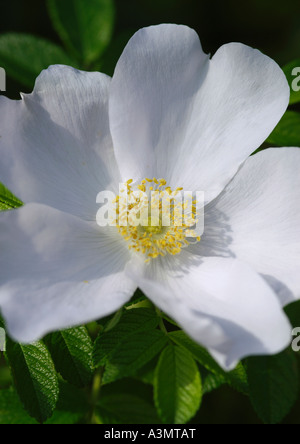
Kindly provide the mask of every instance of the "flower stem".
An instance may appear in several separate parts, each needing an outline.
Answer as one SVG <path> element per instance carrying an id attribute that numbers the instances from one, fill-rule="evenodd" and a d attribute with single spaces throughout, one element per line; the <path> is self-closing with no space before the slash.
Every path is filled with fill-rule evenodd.
<path id="1" fill-rule="evenodd" d="M 99 368 L 96 372 L 94 376 L 91 392 L 90 397 L 90 406 L 91 406 L 88 419 L 88 424 L 101 424 L 101 422 L 95 411 L 96 409 L 100 393 L 102 384 L 102 380 L 103 368 Z"/>

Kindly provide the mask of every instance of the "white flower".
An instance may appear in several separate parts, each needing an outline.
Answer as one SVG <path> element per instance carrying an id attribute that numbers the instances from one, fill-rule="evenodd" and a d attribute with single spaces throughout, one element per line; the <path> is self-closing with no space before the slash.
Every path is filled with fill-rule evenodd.
<path id="1" fill-rule="evenodd" d="M 22 342 L 31 342 L 51 331 L 85 323 L 112 313 L 129 300 L 138 286 L 161 309 L 177 321 L 190 336 L 206 347 L 224 368 L 233 368 L 238 360 L 251 354 L 274 354 L 285 348 L 290 343 L 291 327 L 281 307 L 300 297 L 300 211 L 299 207 L 300 167 L 300 150 L 296 148 L 269 149 L 249 157 L 266 139 L 286 110 L 289 98 L 289 89 L 284 75 L 276 63 L 258 51 L 238 43 L 224 45 L 211 59 L 203 52 L 196 32 L 184 26 L 162 25 L 140 30 L 130 41 L 118 63 L 112 80 L 104 74 L 80 72 L 69 67 L 52 66 L 38 77 L 33 94 L 22 96 L 21 102 L 0 98 L 0 180 L 27 204 L 23 208 L 0 214 L 0 306 L 12 337 Z M 151 260 L 148 264 L 128 248 L 129 242 L 114 228 L 100 228 L 96 223 L 96 197 L 100 190 L 118 190 L 118 184 L 129 179 L 137 183 L 148 177 L 164 178 L 171 189 L 204 190 L 207 201 L 205 212 L 205 232 L 200 242 L 183 249 L 175 255 L 167 254 Z"/>

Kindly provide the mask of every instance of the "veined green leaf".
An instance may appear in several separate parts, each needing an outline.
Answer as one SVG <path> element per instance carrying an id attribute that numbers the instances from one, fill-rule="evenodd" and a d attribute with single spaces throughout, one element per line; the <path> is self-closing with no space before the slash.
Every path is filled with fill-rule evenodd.
<path id="1" fill-rule="evenodd" d="M 223 385 L 227 382 L 224 376 L 211 373 L 209 373 L 203 380 L 203 395 L 207 394 L 217 389 Z"/>
<path id="2" fill-rule="evenodd" d="M 283 69 L 289 83 L 291 91 L 290 100 L 290 104 L 300 103 L 300 59 L 297 59 L 285 66 Z"/>
<path id="3" fill-rule="evenodd" d="M 0 182 L 0 211 L 2 211 L 14 209 L 19 207 L 23 205 L 23 203 L 16 197 Z"/>
<path id="4" fill-rule="evenodd" d="M 26 34 L 9 33 L 0 36 L 0 66 L 4 68 L 9 76 L 18 81 L 29 88 L 33 88 L 35 80 L 42 70 L 47 68 L 51 65 L 58 64 L 70 65 L 76 68 L 76 62 L 66 54 L 64 50 L 55 44 L 47 40 Z"/>
<path id="5" fill-rule="evenodd" d="M 83 391 L 78 389 L 73 386 L 66 383 L 60 380 L 59 385 L 60 392 L 56 408 L 52 416 L 46 422 L 46 424 L 61 424 L 63 425 L 76 424 L 85 417 L 90 407 L 88 403 L 87 397 Z"/>
<path id="6" fill-rule="evenodd" d="M 184 348 L 176 345 L 170 344 L 163 352 L 160 357 L 158 365 L 156 369 L 154 383 L 154 390 L 155 402 L 159 415 L 165 424 L 184 424 L 191 420 L 200 407 L 202 396 L 202 387 L 200 374 L 197 365 L 189 352 Z"/>
<path id="7" fill-rule="evenodd" d="M 224 378 L 226 382 L 239 391 L 244 394 L 248 394 L 248 389 L 247 378 L 245 370 L 242 364 L 240 363 L 235 370 L 227 373 L 220 367 L 206 350 L 197 344 L 191 339 L 182 331 L 177 331 L 169 333 L 170 339 L 177 344 L 187 349 L 198 362 L 202 365 L 208 370 L 214 374 Z"/>
<path id="8" fill-rule="evenodd" d="M 102 331 L 99 335 L 95 342 L 93 354 L 94 366 L 97 367 L 104 366 L 109 360 L 109 359 L 114 353 L 123 341 L 126 341 L 129 336 L 135 333 L 138 333 L 144 330 L 153 329 L 157 327 L 159 320 L 154 310 L 142 308 L 139 309 L 125 310 L 120 320 L 113 328 L 108 331 Z"/>
<path id="9" fill-rule="evenodd" d="M 84 396 L 80 391 L 69 385 L 61 381 L 59 385 L 60 389 L 59 399 L 55 410 L 51 418 L 45 422 L 47 424 L 76 424 L 86 413 L 89 407 Z M 0 390 L 0 424 L 6 425 L 35 424 L 39 423 L 27 413 L 22 404 L 15 390 L 12 389 Z"/>
<path id="10" fill-rule="evenodd" d="M 123 307 L 117 311 L 113 316 L 109 317 L 109 319 L 106 323 L 106 320 L 104 319 L 98 323 L 104 322 L 105 323 L 101 324 L 103 327 L 105 332 L 107 332 L 113 329 L 118 324 L 122 317 L 124 309 L 123 308 Z"/>
<path id="11" fill-rule="evenodd" d="M 53 362 L 47 349 L 43 343 L 39 342 L 29 345 L 21 345 L 8 340 L 7 343 L 7 355 L 14 379 L 16 390 L 25 408 L 31 416 L 35 418 L 38 422 L 45 422 L 52 414 L 55 408 L 58 399 L 59 391 L 58 381 Z"/>
<path id="12" fill-rule="evenodd" d="M 124 379 L 115 383 L 104 386 L 102 389 L 98 404 L 97 412 L 103 424 L 157 424 L 161 423 L 153 403 L 153 396 L 152 389 L 148 386 L 137 381 L 129 379 Z"/>
<path id="13" fill-rule="evenodd" d="M 103 376 L 103 384 L 110 383 L 124 377 L 133 376 L 135 372 L 157 356 L 167 343 L 167 336 L 160 330 L 147 329 L 131 335 L 121 342 L 114 352 L 109 358 L 105 366 L 105 370 Z"/>
<path id="14" fill-rule="evenodd" d="M 56 369 L 66 381 L 80 388 L 89 385 L 93 376 L 93 361 L 92 359 L 93 345 L 85 327 L 79 327 L 53 333 L 49 335 L 44 339 L 52 356 Z"/>
<path id="15" fill-rule="evenodd" d="M 150 361 L 144 366 L 137 371 L 133 376 L 136 380 L 142 381 L 145 384 L 149 385 L 153 385 L 154 379 L 155 370 L 157 366 L 158 360 L 158 356 L 155 357 L 155 358 Z"/>
<path id="16" fill-rule="evenodd" d="M 50 16 L 54 27 L 69 50 L 77 59 L 85 64 L 89 64 L 98 59 L 101 54 L 109 43 L 111 38 L 114 24 L 114 5 L 113 0 L 48 0 L 48 7 Z"/>
<path id="17" fill-rule="evenodd" d="M 269 137 L 268 136 L 267 142 L 278 146 L 282 146 L 286 147 L 287 146 L 296 147 L 300 146 L 300 113 L 292 111 L 287 111 L 277 126 Z"/>
<path id="18" fill-rule="evenodd" d="M 290 350 L 288 350 L 276 356 L 256 357 L 247 359 L 247 370 L 250 392 L 250 398 L 254 408 L 261 419 L 268 424 L 275 424 L 280 422 L 287 415 L 297 399 L 298 391 L 298 373 L 296 355 Z"/>
<path id="19" fill-rule="evenodd" d="M 160 422 L 155 409 L 151 404 L 141 398 L 138 393 L 126 394 L 121 393 L 102 398 L 101 399 L 101 406 L 98 413 L 101 418 L 103 424 L 159 424 Z"/>

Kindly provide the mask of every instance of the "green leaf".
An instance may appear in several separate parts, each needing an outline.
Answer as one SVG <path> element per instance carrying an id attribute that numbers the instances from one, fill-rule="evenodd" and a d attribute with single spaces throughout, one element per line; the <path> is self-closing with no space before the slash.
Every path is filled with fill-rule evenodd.
<path id="1" fill-rule="evenodd" d="M 59 385 L 60 392 L 56 408 L 51 418 L 47 420 L 45 424 L 61 424 L 65 425 L 72 424 L 76 424 L 80 422 L 86 415 L 90 408 L 86 395 L 83 391 L 78 389 L 73 386 L 66 383 L 60 380 Z"/>
<path id="2" fill-rule="evenodd" d="M 191 339 L 182 331 L 176 331 L 169 333 L 170 339 L 177 344 L 187 349 L 198 362 L 202 365 L 209 371 L 214 374 L 224 378 L 226 383 L 230 385 L 240 392 L 244 394 L 248 394 L 248 386 L 246 373 L 244 368 L 241 362 L 234 371 L 226 372 L 220 367 L 206 350 L 197 344 Z"/>
<path id="3" fill-rule="evenodd" d="M 12 384 L 12 378 L 10 370 L 7 365 L 2 365 L 0 364 L 0 390 L 9 388 Z M 1 362 L 1 356 L 0 358 L 0 362 Z"/>
<path id="4" fill-rule="evenodd" d="M 19 207 L 23 205 L 23 203 L 16 197 L 0 182 L 0 211 L 2 211 L 14 209 Z"/>
<path id="5" fill-rule="evenodd" d="M 300 59 L 297 59 L 285 66 L 283 69 L 289 83 L 291 92 L 290 99 L 290 104 L 294 104 L 300 102 L 300 65 Z M 297 71 L 295 68 L 299 68 Z"/>
<path id="6" fill-rule="evenodd" d="M 14 424 L 18 425 L 25 424 L 38 424 L 35 419 L 31 418 L 28 414 L 24 409 L 16 393 L 13 389 L 0 390 L 0 425 L 8 425 Z"/>
<path id="7" fill-rule="evenodd" d="M 103 424 L 158 424 L 161 422 L 156 412 L 156 410 L 153 404 L 153 394 L 150 388 L 139 382 L 128 379 L 123 380 L 103 387 L 98 405 L 97 412 L 100 417 Z"/>
<path id="8" fill-rule="evenodd" d="M 159 415 L 165 424 L 184 424 L 191 420 L 197 412 L 200 407 L 202 396 L 202 387 L 200 374 L 197 365 L 189 352 L 182 347 L 170 344 L 162 353 L 155 373 L 154 386 L 154 392 L 155 402 Z"/>
<path id="9" fill-rule="evenodd" d="M 109 317 L 102 319 L 101 323 L 103 326 L 105 332 L 107 332 L 113 329 L 118 324 L 122 317 L 123 313 L 123 307 L 119 310 L 113 315 Z"/>
<path id="10" fill-rule="evenodd" d="M 26 346 L 18 344 L 8 340 L 7 343 L 7 355 L 14 379 L 16 390 L 25 408 L 31 416 L 35 418 L 38 422 L 45 422 L 52 414 L 56 406 L 58 398 L 59 390 L 57 377 L 52 359 L 47 349 L 43 343 L 39 342 Z"/>
<path id="11" fill-rule="evenodd" d="M 126 341 L 129 336 L 135 333 L 142 332 L 143 330 L 154 329 L 158 326 L 159 320 L 154 310 L 142 308 L 140 309 L 126 310 L 117 324 L 113 328 L 108 331 L 102 331 L 96 340 L 94 345 L 93 358 L 95 367 L 99 367 L 105 365 L 113 354 L 123 341 Z"/>
<path id="12" fill-rule="evenodd" d="M 167 343 L 167 336 L 161 331 L 148 329 L 131 335 L 119 343 L 119 345 L 114 352 L 109 358 L 106 364 L 103 376 L 103 384 L 107 384 L 121 378 L 133 375 L 135 372 L 157 356 Z"/>
<path id="13" fill-rule="evenodd" d="M 146 299 L 146 297 L 143 292 L 139 289 L 137 289 L 130 301 L 126 304 L 125 303 L 125 308 L 131 308 L 139 304 L 144 302 Z"/>
<path id="14" fill-rule="evenodd" d="M 263 357 L 255 357 L 247 359 L 247 372 L 249 384 L 251 401 L 255 410 L 264 423 L 271 424 L 275 424 L 281 422 L 286 415 L 287 415 L 297 399 L 298 391 L 298 376 L 297 361 L 295 355 L 290 349 L 278 355 Z"/>
<path id="15" fill-rule="evenodd" d="M 48 7 L 50 16 L 54 27 L 69 50 L 77 59 L 87 65 L 96 60 L 97 60 L 109 43 L 112 35 L 114 23 L 114 5 L 113 0 L 48 0 Z"/>
<path id="16" fill-rule="evenodd" d="M 60 392 L 56 410 L 50 419 L 46 421 L 46 424 L 75 424 L 80 421 L 80 419 L 84 417 L 89 408 L 84 395 L 80 391 L 69 385 L 61 381 L 59 385 L 60 389 Z M 36 420 L 28 415 L 29 414 L 25 411 L 15 390 L 10 389 L 0 391 L 0 424 L 39 424 Z"/>
<path id="17" fill-rule="evenodd" d="M 67 382 L 80 388 L 89 385 L 93 376 L 93 361 L 92 359 L 93 345 L 85 327 L 79 327 L 53 333 L 49 335 L 44 339 L 52 356 L 56 369 Z"/>
<path id="18" fill-rule="evenodd" d="M 153 385 L 154 381 L 154 376 L 158 361 L 158 357 L 156 356 L 155 358 L 150 361 L 144 366 L 137 371 L 133 376 L 136 379 L 143 382 L 144 383 L 149 385 Z"/>
<path id="19" fill-rule="evenodd" d="M 203 383 L 203 395 L 207 394 L 217 389 L 226 383 L 226 380 L 224 376 L 211 373 L 210 373 L 204 378 Z"/>
<path id="20" fill-rule="evenodd" d="M 33 88 L 35 80 L 42 70 L 47 68 L 51 65 L 56 64 L 62 64 L 76 66 L 74 60 L 67 55 L 62 48 L 51 42 L 28 34 L 24 34 L 9 33 L 0 36 L 0 66 L 4 68 L 9 76 L 18 81 L 29 88 Z"/>
<path id="21" fill-rule="evenodd" d="M 300 300 L 297 301 L 292 303 L 285 307 L 285 311 L 291 323 L 294 328 L 300 327 Z"/>
<path id="22" fill-rule="evenodd" d="M 159 424 L 160 421 L 157 415 L 155 408 L 148 402 L 142 399 L 139 395 L 139 393 L 125 394 L 121 393 L 101 398 L 101 404 L 99 409 L 99 413 L 103 424 Z"/>
<path id="23" fill-rule="evenodd" d="M 267 142 L 278 146 L 290 146 L 295 147 L 300 146 L 300 113 L 292 111 L 287 111 L 277 126 L 269 137 L 268 136 Z"/>

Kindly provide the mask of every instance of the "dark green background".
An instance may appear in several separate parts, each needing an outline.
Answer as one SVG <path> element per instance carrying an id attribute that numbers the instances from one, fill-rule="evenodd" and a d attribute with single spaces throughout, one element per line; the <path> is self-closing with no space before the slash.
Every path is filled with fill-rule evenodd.
<path id="1" fill-rule="evenodd" d="M 106 53 L 106 59 L 105 70 L 112 75 L 113 67 L 123 47 L 131 35 L 141 27 L 164 22 L 186 24 L 196 29 L 200 37 L 205 52 L 214 53 L 224 42 L 239 41 L 261 50 L 282 65 L 300 56 L 300 2 L 296 0 L 217 0 L 213 1 L 197 0 L 115 0 L 117 17 L 114 38 L 115 44 L 113 49 Z M 47 13 L 45 1 L 41 0 L 0 0 L 0 33 L 13 31 L 30 33 L 47 38 L 60 44 L 60 41 L 53 29 Z M 27 93 L 26 89 L 8 79 L 7 95 L 13 96 L 21 89 Z"/>
<path id="2" fill-rule="evenodd" d="M 205 52 L 213 54 L 222 44 L 233 41 L 238 41 L 260 49 L 265 53 L 273 58 L 282 66 L 290 61 L 300 57 L 300 2 L 296 0 L 285 0 L 281 1 L 267 0 L 218 0 L 214 1 L 194 0 L 115 0 L 117 17 L 112 47 L 106 52 L 103 68 L 108 74 L 112 74 L 114 65 L 128 39 L 135 31 L 144 26 L 166 22 L 186 24 L 196 29 L 200 37 Z M 24 32 L 47 38 L 60 44 L 60 40 L 53 30 L 44 0 L 0 0 L 0 33 L 11 32 Z M 237 394 L 228 388 L 223 388 L 205 397 L 202 408 L 194 423 L 259 423 L 247 398 Z M 12 98 L 18 97 L 18 91 L 30 92 L 25 88 L 8 77 L 6 95 Z M 285 421 L 287 423 L 300 423 L 300 403 L 298 403 Z"/>

